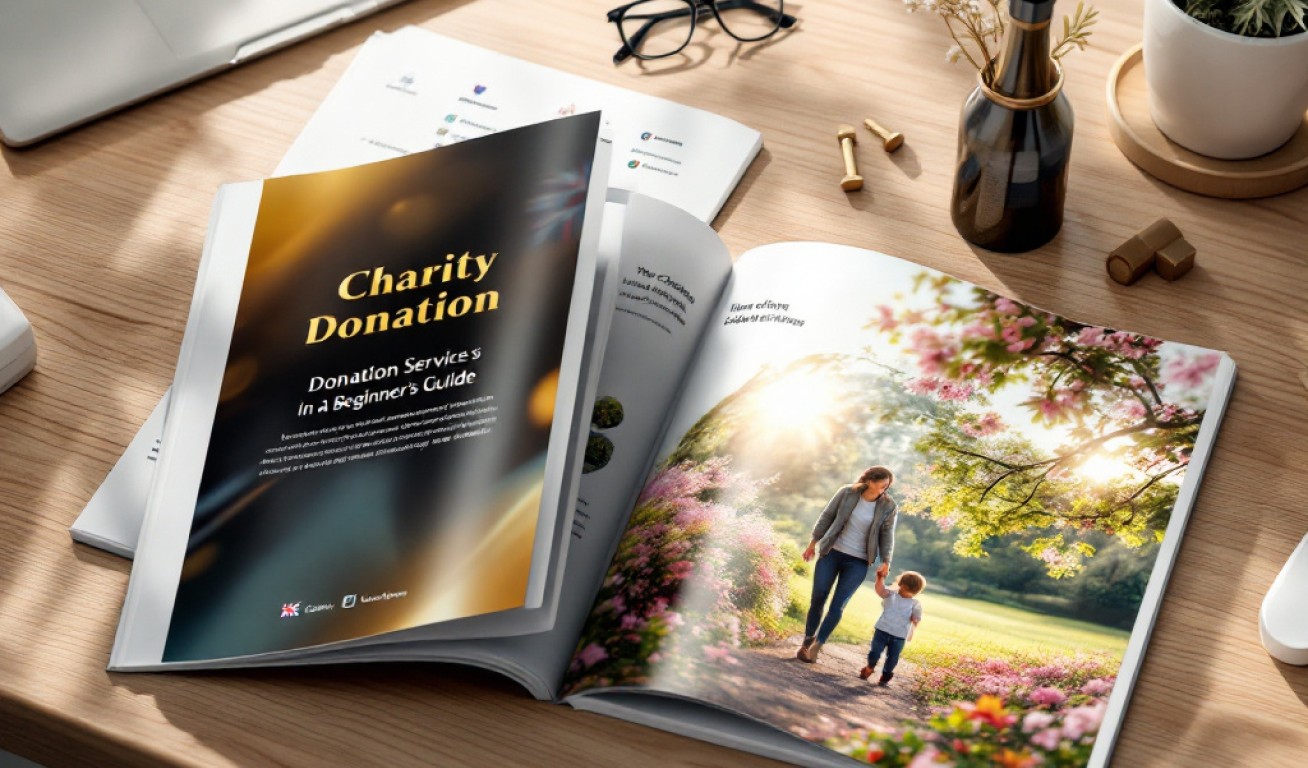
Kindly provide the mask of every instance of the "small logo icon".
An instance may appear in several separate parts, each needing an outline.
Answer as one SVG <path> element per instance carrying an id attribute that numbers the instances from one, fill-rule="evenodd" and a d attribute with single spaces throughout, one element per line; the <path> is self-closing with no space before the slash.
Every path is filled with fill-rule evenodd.
<path id="1" fill-rule="evenodd" d="M 640 160 L 632 160 L 627 163 L 628 167 L 633 169 L 638 167 L 640 164 Z"/>
<path id="2" fill-rule="evenodd" d="M 411 94 L 415 94 L 414 86 L 416 82 L 416 76 L 412 73 L 405 73 L 387 83 L 386 87 L 392 89 Z"/>
<path id="3" fill-rule="evenodd" d="M 300 602 L 288 603 L 282 605 L 280 616 L 281 618 L 294 617 L 298 617 L 300 614 Z"/>
<path id="4" fill-rule="evenodd" d="M 436 132 L 438 136 L 443 136 L 449 133 L 449 129 L 443 126 L 438 128 Z"/>
<path id="5" fill-rule="evenodd" d="M 476 84 L 473 89 L 474 95 L 479 95 L 486 91 L 487 87 L 481 84 Z"/>
<path id="6" fill-rule="evenodd" d="M 641 134 L 641 140 L 646 141 L 650 139 L 654 135 L 650 132 L 646 131 Z"/>
<path id="7" fill-rule="evenodd" d="M 451 124 L 455 122 L 457 118 L 457 114 L 447 114 L 444 119 L 445 122 Z"/>
<path id="8" fill-rule="evenodd" d="M 344 596 L 342 603 L 342 607 L 347 609 L 355 606 L 356 602 L 357 596 L 353 594 Z"/>

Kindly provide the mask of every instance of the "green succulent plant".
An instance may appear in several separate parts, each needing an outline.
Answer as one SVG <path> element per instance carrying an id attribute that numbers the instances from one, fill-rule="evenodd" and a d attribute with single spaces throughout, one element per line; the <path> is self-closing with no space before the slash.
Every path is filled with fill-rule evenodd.
<path id="1" fill-rule="evenodd" d="M 1253 37 L 1277 37 L 1306 32 L 1305 16 L 1308 12 L 1308 0 L 1172 0 L 1175 4 L 1190 16 L 1215 28 L 1239 35 Z"/>

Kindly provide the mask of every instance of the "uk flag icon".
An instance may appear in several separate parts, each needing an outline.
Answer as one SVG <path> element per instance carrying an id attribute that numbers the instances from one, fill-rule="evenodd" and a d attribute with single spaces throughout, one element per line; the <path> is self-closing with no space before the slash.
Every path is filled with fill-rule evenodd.
<path id="1" fill-rule="evenodd" d="M 297 617 L 300 615 L 300 607 L 301 603 L 298 602 L 294 603 L 282 604 L 280 618 Z"/>

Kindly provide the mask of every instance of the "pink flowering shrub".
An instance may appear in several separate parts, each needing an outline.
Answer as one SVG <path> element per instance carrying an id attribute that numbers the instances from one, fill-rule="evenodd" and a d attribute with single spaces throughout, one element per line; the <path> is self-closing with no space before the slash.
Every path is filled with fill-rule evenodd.
<path id="1" fill-rule="evenodd" d="M 998 696 L 1011 704 L 1031 708 L 1084 704 L 1107 695 L 1111 690 L 1118 664 L 1116 659 L 1105 656 L 1080 655 L 1037 658 L 984 659 L 938 651 L 927 656 L 917 654 L 918 674 L 914 683 L 914 692 L 919 701 L 933 705 L 946 705 L 954 701 L 975 700 L 983 695 Z"/>
<path id="2" fill-rule="evenodd" d="M 1114 683 L 1115 660 L 1090 656 L 1027 658 L 977 658 L 938 650 L 926 656 L 918 655 L 913 691 L 915 698 L 934 709 L 925 723 L 911 723 L 896 731 L 854 722 L 839 724 L 821 717 L 814 726 L 794 728 L 796 734 L 863 761 L 890 766 L 989 766 L 1084 766 L 1087 762 Z"/>
<path id="3" fill-rule="evenodd" d="M 1081 767 L 1088 762 L 1106 707 L 1106 701 L 1097 698 L 1087 703 L 1064 707 L 1026 711 L 1007 705 L 1000 696 L 985 694 L 972 701 L 957 702 L 935 713 L 924 727 L 909 728 L 898 734 L 873 728 L 837 727 L 828 719 L 812 729 L 801 729 L 800 735 L 861 761 L 889 766 L 979 768 Z"/>
<path id="4" fill-rule="evenodd" d="M 718 458 L 699 463 L 683 462 L 657 472 L 639 498 L 572 661 L 567 686 L 573 691 L 596 684 L 632 684 L 646 682 L 656 673 L 662 678 L 688 674 L 701 664 L 734 665 L 736 648 L 768 642 L 781 636 L 780 624 L 788 598 L 788 564 L 770 522 L 752 509 L 760 483 L 750 483 L 728 471 L 728 459 Z"/>

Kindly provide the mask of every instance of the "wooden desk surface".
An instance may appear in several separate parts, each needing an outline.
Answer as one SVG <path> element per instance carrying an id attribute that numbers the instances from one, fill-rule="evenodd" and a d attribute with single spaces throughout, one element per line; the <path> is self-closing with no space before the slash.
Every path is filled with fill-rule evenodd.
<path id="1" fill-rule="evenodd" d="M 775 240 L 830 240 L 894 253 L 1064 314 L 1232 352 L 1241 376 L 1172 577 L 1116 752 L 1116 765 L 1303 765 L 1308 753 L 1308 669 L 1273 663 L 1258 641 L 1257 611 L 1267 587 L 1308 525 L 1308 397 L 1298 378 L 1308 359 L 1308 190 L 1260 201 L 1230 203 L 1182 193 L 1144 175 L 1119 154 L 1105 130 L 1104 79 L 1116 57 L 1141 38 L 1141 0 L 1102 0 L 1092 49 L 1068 57 L 1066 87 L 1078 119 L 1065 226 L 1053 245 L 1018 257 L 974 251 L 957 236 L 947 215 L 959 106 L 975 80 L 968 68 L 946 64 L 944 27 L 938 18 L 907 14 L 898 0 L 787 3 L 804 21 L 797 32 L 768 44 L 738 48 L 724 34 L 697 33 L 692 62 L 673 71 L 609 64 L 618 40 L 603 14 L 615 0 L 551 3 L 534 0 L 419 0 L 147 103 L 31 149 L 0 152 L 0 282 L 35 325 L 40 354 L 37 371 L 0 399 L 0 748 L 50 764 L 330 764 L 769 765 L 769 761 L 530 699 L 518 687 L 493 675 L 445 667 L 390 665 L 291 672 L 110 676 L 104 670 L 128 575 L 128 563 L 71 542 L 66 530 L 171 380 L 213 192 L 222 182 L 266 177 L 371 31 L 415 24 L 523 58 L 727 115 L 763 131 L 766 146 L 714 224 L 734 253 Z M 1199 267 L 1175 285 L 1151 277 L 1127 289 L 1108 280 L 1104 253 L 1159 215 L 1171 216 L 1200 250 Z M 909 144 L 894 157 L 860 147 L 865 190 L 843 194 L 834 125 L 866 116 L 906 133 Z"/>

